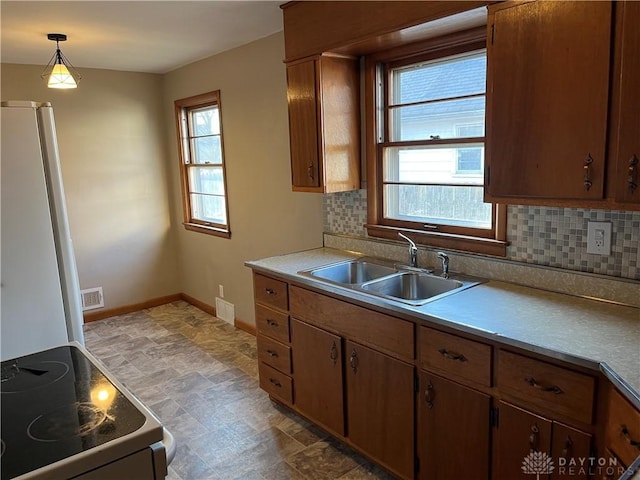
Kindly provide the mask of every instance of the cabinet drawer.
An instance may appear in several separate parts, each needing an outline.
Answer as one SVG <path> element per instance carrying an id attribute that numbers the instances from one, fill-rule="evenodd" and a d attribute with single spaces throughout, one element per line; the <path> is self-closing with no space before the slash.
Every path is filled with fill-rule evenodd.
<path id="1" fill-rule="evenodd" d="M 640 412 L 633 407 L 621 394 L 614 390 L 610 396 L 609 413 L 606 428 L 606 446 L 615 453 L 625 465 L 631 465 L 640 454 L 640 443 Z"/>
<path id="2" fill-rule="evenodd" d="M 268 394 L 277 398 L 288 404 L 292 404 L 293 399 L 292 394 L 293 390 L 292 386 L 293 380 L 288 376 L 261 362 L 259 364 L 259 379 L 260 387 L 268 393 Z"/>
<path id="3" fill-rule="evenodd" d="M 257 340 L 258 360 L 269 365 L 286 374 L 291 374 L 291 348 L 275 340 L 269 338 L 262 335 L 258 335 Z"/>
<path id="4" fill-rule="evenodd" d="M 285 313 L 272 310 L 264 306 L 256 304 L 256 326 L 258 333 L 262 334 L 280 341 L 287 344 L 290 340 L 290 335 L 289 316 Z"/>
<path id="5" fill-rule="evenodd" d="M 420 348 L 419 352 L 420 358 L 420 368 L 453 375 L 488 387 L 491 386 L 491 367 L 492 347 L 485 344 L 438 331 L 427 327 L 420 327 Z"/>
<path id="6" fill-rule="evenodd" d="M 497 371 L 497 384 L 501 393 L 520 400 L 525 404 L 536 406 L 552 417 L 559 415 L 589 424 L 592 422 L 593 416 L 595 382 L 593 377 L 520 355 L 500 350 Z"/>
<path id="7" fill-rule="evenodd" d="M 288 300 L 287 283 L 268 277 L 258 274 L 254 274 L 254 293 L 256 302 L 258 302 L 269 305 L 282 310 L 288 310 Z"/>
<path id="8" fill-rule="evenodd" d="M 415 357 L 414 323 L 409 322 L 319 294 L 292 285 L 291 290 L 291 315 L 308 323 L 344 336 L 368 346 L 372 346 L 387 353 L 412 361 Z"/>

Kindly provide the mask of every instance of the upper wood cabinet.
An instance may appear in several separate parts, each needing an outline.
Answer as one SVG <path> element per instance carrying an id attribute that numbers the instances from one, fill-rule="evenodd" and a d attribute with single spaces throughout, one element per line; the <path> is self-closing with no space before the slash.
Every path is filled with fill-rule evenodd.
<path id="1" fill-rule="evenodd" d="M 489 7 L 488 30 L 487 130 L 485 173 L 486 199 L 533 199 L 598 200 L 604 197 L 612 12 L 612 2 L 507 2 Z"/>
<path id="2" fill-rule="evenodd" d="M 616 8 L 620 9 L 619 22 L 619 45 L 618 70 L 620 80 L 619 89 L 614 91 L 618 94 L 614 100 L 614 119 L 617 123 L 614 133 L 617 137 L 617 143 L 613 155 L 617 166 L 614 178 L 615 198 L 617 202 L 640 205 L 640 60 L 640 2 L 627 1 L 616 3 Z"/>
<path id="3" fill-rule="evenodd" d="M 287 64 L 287 95 L 288 99 L 292 181 L 293 191 L 300 191 L 326 193 L 354 190 L 360 188 L 360 136 L 359 89 L 359 64 L 356 58 L 331 55 L 321 55 L 297 62 Z"/>

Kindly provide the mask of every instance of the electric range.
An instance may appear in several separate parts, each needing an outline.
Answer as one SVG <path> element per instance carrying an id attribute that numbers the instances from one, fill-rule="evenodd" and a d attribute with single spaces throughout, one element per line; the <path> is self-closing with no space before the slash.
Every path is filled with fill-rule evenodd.
<path id="1" fill-rule="evenodd" d="M 74 343 L 2 362 L 0 392 L 2 430 L 0 444 L 1 480 L 18 479 L 53 480 L 107 478 L 129 478 L 162 479 L 167 475 L 167 451 L 175 448 L 172 438 L 153 414 L 122 385 L 107 373 L 90 354 L 78 344 Z"/>

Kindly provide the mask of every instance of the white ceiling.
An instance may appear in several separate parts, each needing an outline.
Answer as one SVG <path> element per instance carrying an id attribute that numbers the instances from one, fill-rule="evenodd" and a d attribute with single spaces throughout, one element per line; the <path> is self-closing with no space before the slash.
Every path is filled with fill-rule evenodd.
<path id="1" fill-rule="evenodd" d="M 222 1 L 212 0 L 190 1 L 165 1 L 161 0 L 143 1 L 12 1 L 0 0 L 1 39 L 0 58 L 3 63 L 12 63 L 46 65 L 55 50 L 55 42 L 47 40 L 47 33 L 64 33 L 69 39 L 59 45 L 61 49 L 75 67 L 96 68 L 155 73 L 164 73 L 206 57 L 250 42 L 282 30 L 282 12 L 279 6 L 283 1 Z"/>

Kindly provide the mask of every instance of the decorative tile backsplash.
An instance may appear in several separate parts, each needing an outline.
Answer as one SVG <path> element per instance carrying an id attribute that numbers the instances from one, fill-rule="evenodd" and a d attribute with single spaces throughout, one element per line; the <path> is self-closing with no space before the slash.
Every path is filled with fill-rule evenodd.
<path id="1" fill-rule="evenodd" d="M 547 266 L 624 278 L 640 280 L 640 212 L 636 212 L 510 205 L 508 209 L 507 230 L 507 240 L 511 243 L 507 248 L 507 260 L 530 264 Z M 324 195 L 324 230 L 328 233 L 367 238 L 364 225 L 367 220 L 366 189 L 349 192 Z M 588 221 L 603 221 L 612 223 L 612 243 L 610 256 L 586 254 L 587 225 Z"/>

